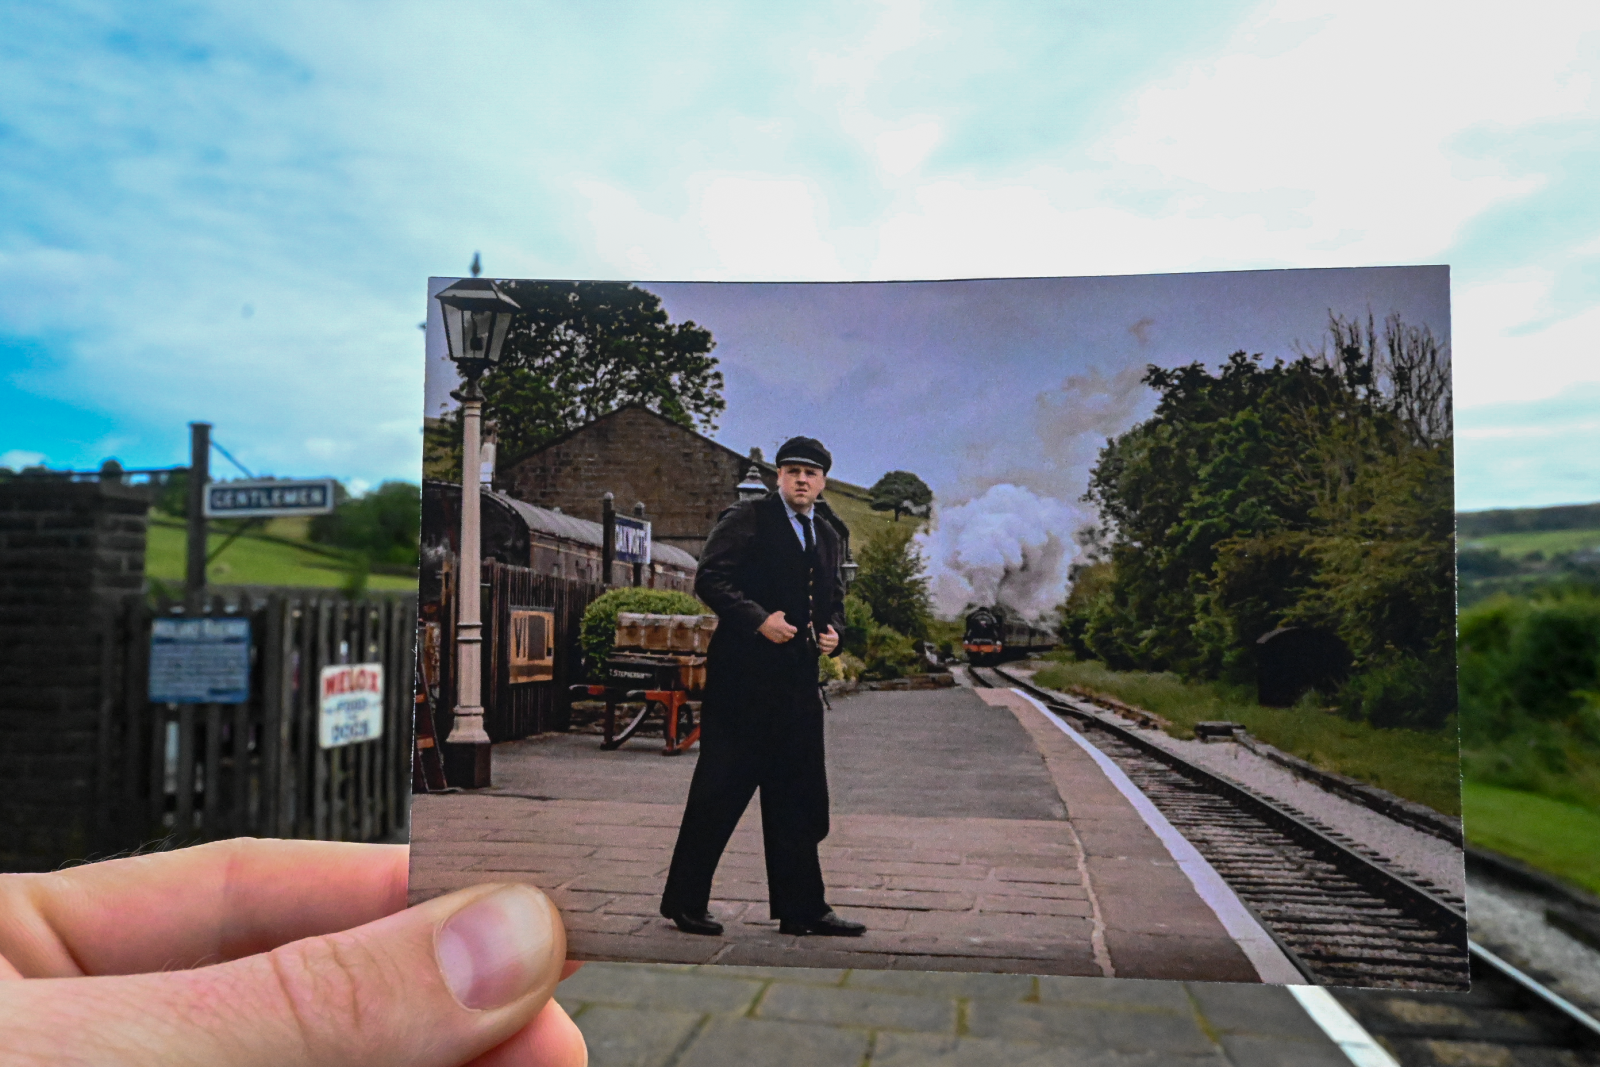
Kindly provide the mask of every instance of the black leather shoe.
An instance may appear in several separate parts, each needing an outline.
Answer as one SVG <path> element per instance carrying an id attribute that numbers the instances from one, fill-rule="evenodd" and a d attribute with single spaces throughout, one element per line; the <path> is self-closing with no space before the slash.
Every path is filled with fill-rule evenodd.
<path id="1" fill-rule="evenodd" d="M 713 919 L 709 911 L 697 914 L 682 910 L 663 911 L 664 916 L 672 921 L 680 931 L 691 934 L 710 936 L 721 936 L 724 931 L 722 924 Z"/>
<path id="2" fill-rule="evenodd" d="M 866 930 L 864 924 L 844 919 L 831 910 L 818 917 L 808 921 L 781 920 L 779 928 L 781 934 L 800 936 L 810 935 L 823 936 L 841 936 L 852 937 L 861 936 Z"/>

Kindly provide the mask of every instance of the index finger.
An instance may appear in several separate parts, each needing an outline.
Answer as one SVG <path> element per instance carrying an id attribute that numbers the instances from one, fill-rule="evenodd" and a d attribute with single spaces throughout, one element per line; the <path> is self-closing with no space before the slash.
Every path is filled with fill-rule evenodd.
<path id="1" fill-rule="evenodd" d="M 53 873 L 0 876 L 0 954 L 25 977 L 125 974 L 189 967 L 251 955 L 300 939 L 364 924 L 405 907 L 408 850 L 406 846 L 244 838 L 85 865 Z"/>

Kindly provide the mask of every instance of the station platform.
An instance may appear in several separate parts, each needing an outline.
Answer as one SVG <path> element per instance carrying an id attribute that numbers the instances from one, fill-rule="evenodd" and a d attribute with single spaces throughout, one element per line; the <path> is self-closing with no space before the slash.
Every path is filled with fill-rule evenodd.
<path id="1" fill-rule="evenodd" d="M 591 735 L 556 735 L 497 745 L 493 789 L 413 798 L 411 898 L 418 901 L 479 881 L 528 881 L 546 890 L 563 910 L 574 958 L 692 964 L 961 971 L 1244 982 L 1293 981 L 1293 973 L 1237 901 L 1182 842 L 1163 841 L 1162 820 L 1116 782 L 1118 772 L 1018 692 L 957 688 L 908 692 L 868 692 L 835 699 L 827 720 L 832 832 L 820 849 L 830 902 L 839 913 L 869 926 L 858 939 L 785 937 L 767 915 L 758 805 L 752 804 L 728 848 L 713 887 L 712 912 L 727 928 L 720 939 L 682 934 L 656 911 L 696 755 L 663 758 L 658 740 L 637 739 L 616 752 L 602 752 Z"/>

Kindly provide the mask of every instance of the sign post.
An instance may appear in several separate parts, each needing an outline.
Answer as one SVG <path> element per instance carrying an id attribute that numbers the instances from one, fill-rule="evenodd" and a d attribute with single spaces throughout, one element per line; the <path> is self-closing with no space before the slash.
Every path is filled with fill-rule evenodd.
<path id="1" fill-rule="evenodd" d="M 198 615 L 203 609 L 205 597 L 207 553 L 207 523 L 204 505 L 206 488 L 209 481 L 210 423 L 195 422 L 191 424 L 191 458 L 186 489 L 186 541 L 185 608 L 190 615 Z"/>

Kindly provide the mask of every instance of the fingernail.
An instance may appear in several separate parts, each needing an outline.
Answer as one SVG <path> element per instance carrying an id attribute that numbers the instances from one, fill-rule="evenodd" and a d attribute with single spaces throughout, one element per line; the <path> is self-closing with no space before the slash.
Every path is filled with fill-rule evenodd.
<path id="1" fill-rule="evenodd" d="M 446 984 L 459 1003 L 470 1009 L 493 1009 L 509 1003 L 531 991 L 546 971 L 552 938 L 549 910 L 535 889 L 510 885 L 472 902 L 445 921 L 436 937 L 436 956 Z"/>

